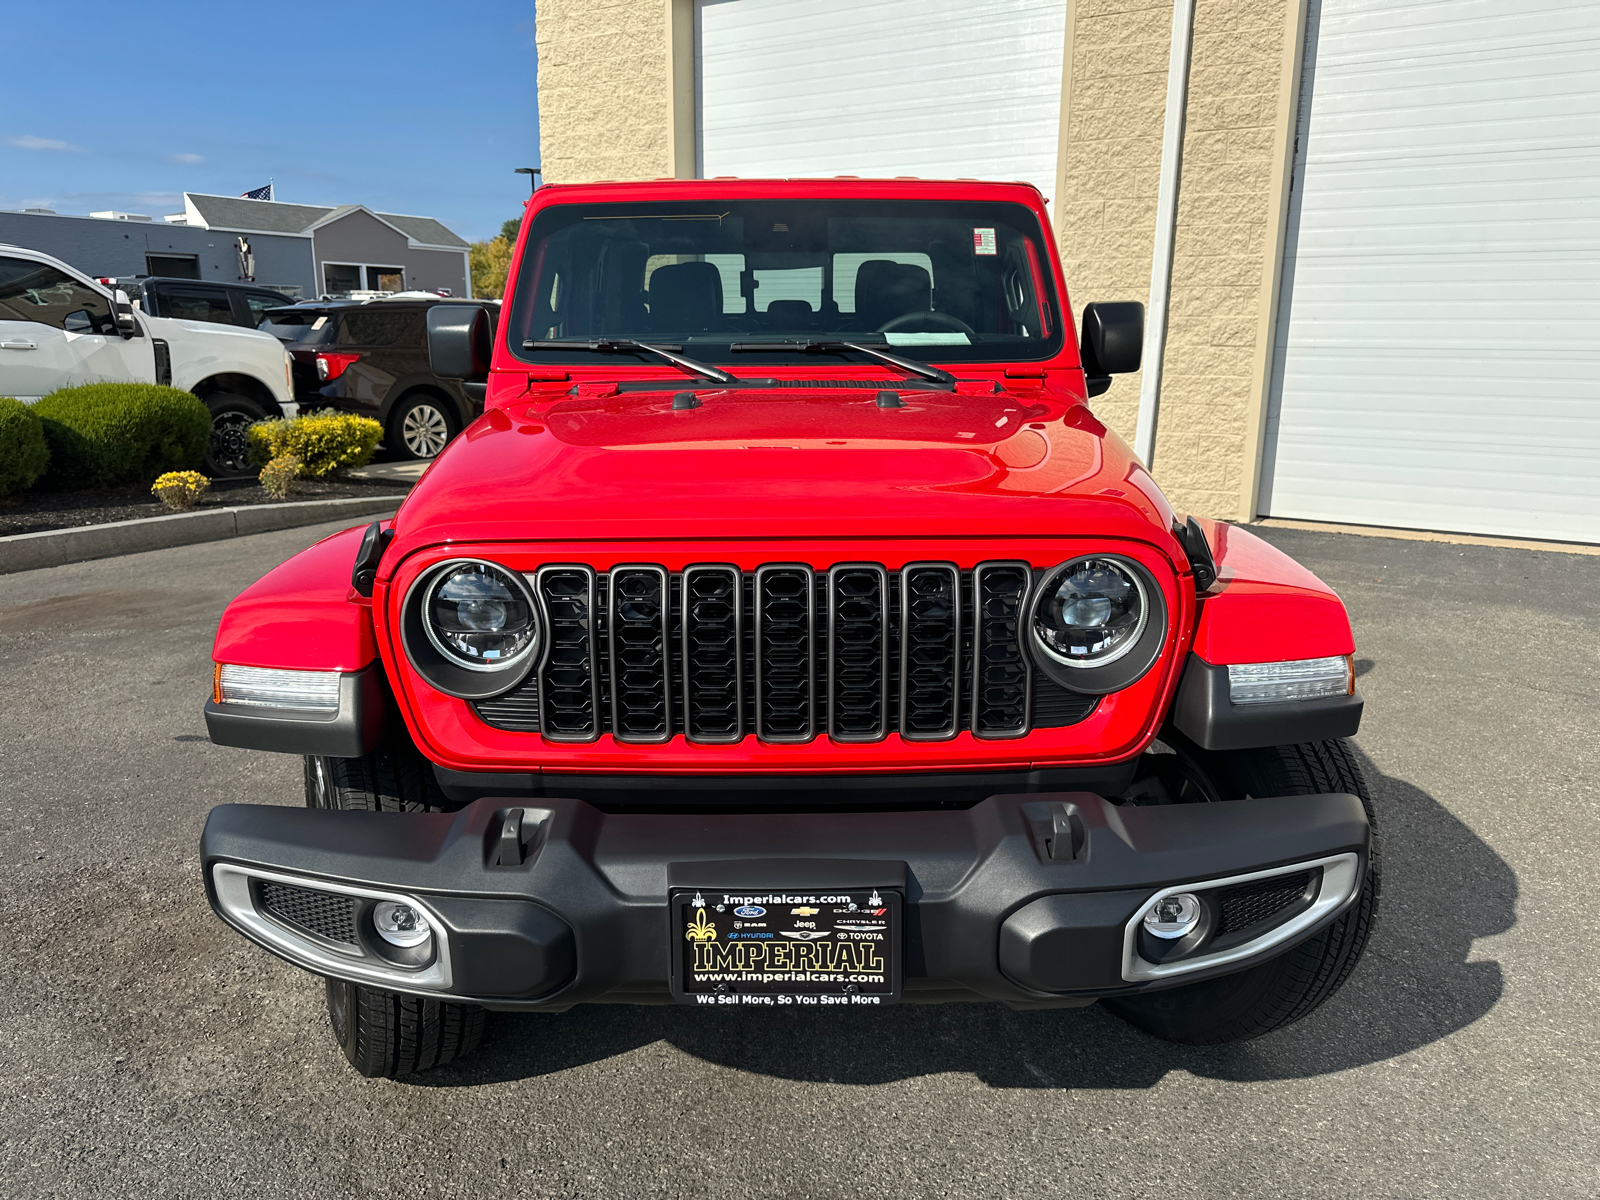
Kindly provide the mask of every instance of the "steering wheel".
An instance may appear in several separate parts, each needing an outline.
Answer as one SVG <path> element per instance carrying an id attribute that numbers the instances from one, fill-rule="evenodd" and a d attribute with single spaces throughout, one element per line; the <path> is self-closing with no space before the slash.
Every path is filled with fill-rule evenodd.
<path id="1" fill-rule="evenodd" d="M 976 338 L 976 331 L 964 321 L 950 314 L 932 310 L 906 313 L 892 319 L 880 326 L 876 332 L 889 332 L 900 331 L 908 326 L 925 323 L 966 334 L 970 337 Z"/>

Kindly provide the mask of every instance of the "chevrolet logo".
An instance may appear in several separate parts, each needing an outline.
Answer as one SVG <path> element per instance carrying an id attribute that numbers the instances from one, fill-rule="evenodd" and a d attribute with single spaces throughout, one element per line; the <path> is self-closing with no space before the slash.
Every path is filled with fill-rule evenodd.
<path id="1" fill-rule="evenodd" d="M 819 908 L 807 906 L 800 906 L 791 909 L 791 914 L 798 916 L 811 916 L 816 915 L 820 912 Z"/>

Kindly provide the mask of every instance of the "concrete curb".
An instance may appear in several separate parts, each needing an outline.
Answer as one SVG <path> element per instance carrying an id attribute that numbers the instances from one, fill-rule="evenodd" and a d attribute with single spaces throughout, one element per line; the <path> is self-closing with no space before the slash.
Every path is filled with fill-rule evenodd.
<path id="1" fill-rule="evenodd" d="M 385 515 L 397 509 L 403 496 L 394 496 L 334 499 L 224 508 L 0 537 L 0 574 L 4 574 L 340 520 Z"/>

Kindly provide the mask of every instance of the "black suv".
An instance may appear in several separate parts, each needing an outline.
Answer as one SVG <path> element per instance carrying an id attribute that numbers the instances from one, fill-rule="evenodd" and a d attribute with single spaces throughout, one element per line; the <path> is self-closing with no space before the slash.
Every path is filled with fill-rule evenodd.
<path id="1" fill-rule="evenodd" d="M 131 278 L 101 279 L 104 284 L 121 289 L 146 313 L 159 317 L 227 324 L 250 329 L 258 328 L 266 310 L 294 302 L 295 298 L 277 290 L 248 284 L 234 284 L 152 276 Z"/>
<path id="2" fill-rule="evenodd" d="M 304 410 L 331 408 L 374 418 L 384 425 L 384 445 L 395 457 L 429 460 L 484 410 L 482 398 L 469 396 L 459 381 L 443 379 L 432 373 L 426 342 L 426 311 L 441 300 L 401 298 L 360 301 L 325 301 L 301 303 L 268 310 L 259 328 L 281 338 L 294 361 L 295 398 Z M 483 301 L 492 322 L 498 322 L 499 301 Z"/>

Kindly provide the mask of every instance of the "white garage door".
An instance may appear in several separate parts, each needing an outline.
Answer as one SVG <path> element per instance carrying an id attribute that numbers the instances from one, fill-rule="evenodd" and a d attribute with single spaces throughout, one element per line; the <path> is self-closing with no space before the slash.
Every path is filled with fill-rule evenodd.
<path id="1" fill-rule="evenodd" d="M 1275 516 L 1600 543 L 1600 6 L 1592 0 L 1477 0 L 1400 4 L 1390 0 L 1325 0 L 1312 4 L 1260 507 Z"/>
<path id="2" fill-rule="evenodd" d="M 698 173 L 702 176 L 811 177 L 847 174 L 875 177 L 1021 179 L 1052 195 L 1056 169 L 1066 4 L 1057 0 L 698 0 L 696 11 Z"/>

